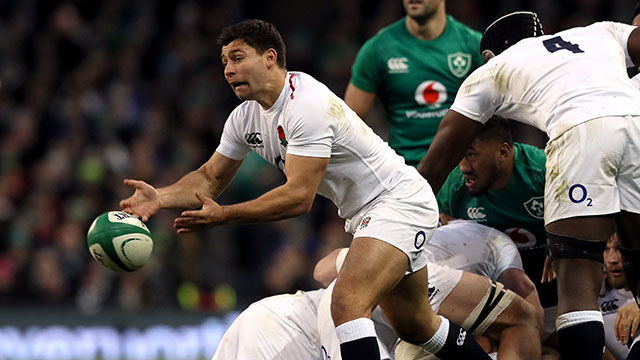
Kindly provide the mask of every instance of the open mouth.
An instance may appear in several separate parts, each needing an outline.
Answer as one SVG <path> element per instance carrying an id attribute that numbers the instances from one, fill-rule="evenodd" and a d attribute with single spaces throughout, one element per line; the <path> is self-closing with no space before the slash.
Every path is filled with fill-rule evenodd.
<path id="1" fill-rule="evenodd" d="M 624 271 L 616 269 L 614 270 L 609 270 L 610 275 L 614 277 L 618 277 L 622 276 L 623 272 Z"/>
<path id="2" fill-rule="evenodd" d="M 239 81 L 237 82 L 231 82 L 230 85 L 235 89 L 239 88 L 240 87 L 248 84 L 247 82 L 243 82 Z"/>
<path id="3" fill-rule="evenodd" d="M 466 187 L 467 186 L 471 186 L 476 183 L 476 178 L 474 177 L 464 177 Z"/>

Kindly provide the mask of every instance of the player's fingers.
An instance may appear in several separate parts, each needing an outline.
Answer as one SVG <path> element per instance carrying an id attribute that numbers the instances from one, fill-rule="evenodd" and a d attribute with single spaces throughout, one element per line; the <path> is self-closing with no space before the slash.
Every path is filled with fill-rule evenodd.
<path id="1" fill-rule="evenodd" d="M 631 335 L 635 337 L 638 331 L 638 328 L 640 324 L 640 317 L 636 316 L 632 319 L 631 326 Z"/>
<path id="2" fill-rule="evenodd" d="M 191 210 L 187 211 L 183 211 L 180 215 L 180 218 L 200 218 L 202 210 Z"/>
<path id="3" fill-rule="evenodd" d="M 126 186 L 132 187 L 136 188 L 144 182 L 132 179 L 124 179 L 123 182 Z"/>

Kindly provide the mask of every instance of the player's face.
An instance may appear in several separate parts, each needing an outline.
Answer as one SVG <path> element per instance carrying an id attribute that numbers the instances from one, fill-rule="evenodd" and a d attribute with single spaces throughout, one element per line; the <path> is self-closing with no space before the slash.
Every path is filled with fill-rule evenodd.
<path id="1" fill-rule="evenodd" d="M 221 60 L 224 67 L 224 74 L 225 78 L 238 98 L 242 100 L 252 100 L 257 98 L 257 94 L 261 91 L 266 75 L 266 68 L 263 60 L 263 56 L 257 53 L 256 49 L 248 45 L 242 40 L 234 40 L 227 45 L 222 47 L 221 56 Z"/>
<path id="2" fill-rule="evenodd" d="M 440 6 L 444 4 L 444 0 L 403 0 L 403 5 L 408 16 L 418 21 L 423 20 L 429 19 L 436 13 Z"/>
<path id="3" fill-rule="evenodd" d="M 623 270 L 621 259 L 621 253 L 620 253 L 618 240 L 615 234 L 608 240 L 604 253 L 603 252 L 606 271 L 607 280 L 611 286 L 616 289 L 625 288 L 626 286 L 626 279 Z"/>
<path id="4" fill-rule="evenodd" d="M 496 141 L 482 141 L 476 138 L 459 164 L 465 181 L 465 185 L 473 197 L 483 195 L 486 191 L 492 187 L 498 176 L 499 168 L 500 143 Z"/>

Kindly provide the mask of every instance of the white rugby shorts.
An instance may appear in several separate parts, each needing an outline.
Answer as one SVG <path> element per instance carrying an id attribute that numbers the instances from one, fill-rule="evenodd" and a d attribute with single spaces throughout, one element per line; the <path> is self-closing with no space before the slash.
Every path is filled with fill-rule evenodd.
<path id="1" fill-rule="evenodd" d="M 463 271 L 432 263 L 428 263 L 428 284 L 429 302 L 434 312 L 438 313 L 441 304 L 449 295 L 457 285 L 462 277 Z"/>
<path id="2" fill-rule="evenodd" d="M 385 242 L 397 248 L 408 256 L 409 262 L 407 274 L 415 272 L 427 265 L 427 259 L 425 246 L 434 233 L 438 223 L 438 210 L 436 198 L 427 182 L 422 178 L 411 178 L 402 182 L 392 190 L 386 191 L 366 205 L 345 223 L 345 231 L 353 234 L 353 238 L 366 237 L 374 238 Z"/>
<path id="3" fill-rule="evenodd" d="M 640 163 L 638 159 L 640 152 L 640 116 L 626 116 L 624 117 L 605 117 L 591 120 L 575 126 L 547 144 L 546 149 L 545 224 L 548 224 L 557 220 L 581 216 L 589 216 L 611 214 L 624 210 L 635 213 L 640 213 Z"/>

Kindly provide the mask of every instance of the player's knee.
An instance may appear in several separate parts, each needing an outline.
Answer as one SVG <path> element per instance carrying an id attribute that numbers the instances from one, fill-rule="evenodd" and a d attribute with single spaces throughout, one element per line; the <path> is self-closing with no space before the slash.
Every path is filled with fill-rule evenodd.
<path id="1" fill-rule="evenodd" d="M 336 286 L 333 291 L 331 301 L 331 314 L 335 324 L 340 324 L 344 322 L 363 317 L 370 317 L 373 306 L 369 305 L 360 297 L 354 296 L 353 292 L 344 291 Z"/>
<path id="2" fill-rule="evenodd" d="M 543 329 L 544 313 L 543 308 L 532 304 L 520 297 L 515 297 L 510 306 L 512 312 L 519 315 L 516 318 L 517 323 L 516 325 L 534 328 L 538 334 L 542 334 Z"/>

